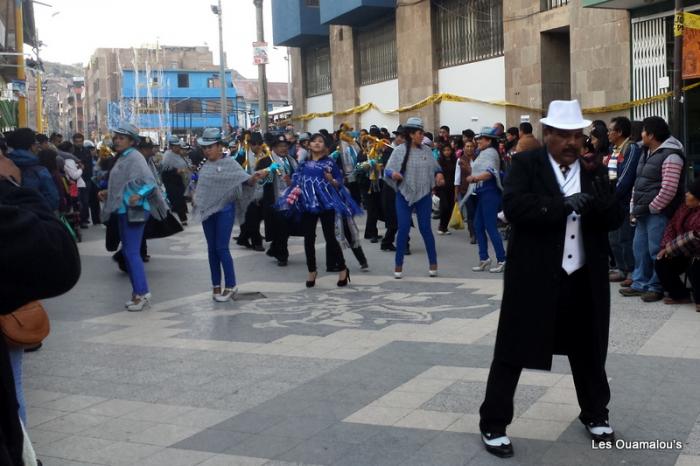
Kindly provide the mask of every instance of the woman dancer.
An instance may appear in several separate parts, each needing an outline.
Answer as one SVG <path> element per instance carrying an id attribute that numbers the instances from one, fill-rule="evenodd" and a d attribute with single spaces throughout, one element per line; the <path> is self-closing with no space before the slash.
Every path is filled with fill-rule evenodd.
<path id="1" fill-rule="evenodd" d="M 102 218 L 106 223 L 113 215 L 117 216 L 120 237 L 127 270 L 132 284 L 132 299 L 126 303 L 127 311 L 141 311 L 150 300 L 150 294 L 140 250 L 146 222 L 151 215 L 159 221 L 166 217 L 168 208 L 163 196 L 157 186 L 157 182 L 145 159 L 135 148 L 140 139 L 138 129 L 130 124 L 126 123 L 113 130 L 113 147 L 116 153 L 116 162 L 110 172 L 107 189 L 99 193 L 100 199 L 105 201 Z"/>
<path id="2" fill-rule="evenodd" d="M 317 133 L 310 138 L 308 158 L 300 164 L 292 179 L 292 183 L 277 202 L 277 209 L 300 220 L 304 239 L 304 246 L 309 274 L 305 285 L 310 288 L 314 286 L 317 276 L 317 269 L 315 251 L 316 225 L 320 218 L 324 237 L 333 262 L 341 267 L 337 284 L 338 288 L 346 286 L 350 280 L 350 274 L 346 266 L 340 242 L 336 236 L 336 232 L 344 232 L 343 224 L 345 219 L 361 213 L 361 209 L 353 199 L 347 188 L 343 186 L 343 173 L 333 159 L 329 157 L 323 136 Z M 358 238 L 349 238 L 342 233 L 340 240 L 345 247 L 357 242 Z"/>
<path id="3" fill-rule="evenodd" d="M 478 245 L 480 263 L 471 269 L 476 272 L 487 270 L 492 273 L 502 273 L 505 267 L 506 255 L 500 233 L 497 227 L 497 218 L 501 203 L 502 189 L 500 172 L 501 168 L 501 160 L 497 149 L 498 137 L 494 128 L 484 128 L 477 138 L 478 147 L 480 151 L 472 165 L 472 174 L 465 180 L 470 184 L 466 197 L 467 201 L 471 196 L 476 196 L 476 209 L 474 223 L 475 233 Z M 488 244 L 487 233 L 493 245 L 497 259 L 497 264 L 494 268 L 488 253 Z"/>
<path id="4" fill-rule="evenodd" d="M 213 299 L 218 302 L 225 302 L 233 298 L 237 291 L 234 266 L 229 247 L 236 211 L 236 202 L 240 200 L 240 205 L 247 205 L 243 198 L 248 197 L 248 203 L 252 197 L 255 183 L 269 173 L 266 169 L 249 174 L 231 157 L 224 157 L 224 145 L 220 131 L 215 128 L 207 128 L 197 143 L 202 147 L 206 160 L 198 173 L 198 178 L 193 201 L 195 217 L 201 220 L 208 248 L 208 254 L 213 290 Z M 224 276 L 224 289 L 221 288 L 222 268 Z M 251 189 L 244 190 L 244 184 Z M 245 211 L 239 208 L 239 212 Z"/>
<path id="5" fill-rule="evenodd" d="M 403 127 L 407 134 L 407 140 L 405 144 L 397 147 L 393 152 L 387 164 L 385 171 L 385 179 L 396 191 L 396 210 L 398 222 L 398 230 L 396 244 L 395 269 L 394 276 L 398 279 L 402 278 L 403 260 L 410 228 L 412 212 L 416 211 L 419 225 L 419 229 L 425 244 L 429 260 L 429 275 L 433 277 L 437 276 L 437 255 L 434 238 L 431 228 L 432 190 L 436 185 L 440 187 L 444 186 L 445 182 L 440 166 L 434 157 L 430 148 L 423 143 L 424 134 L 422 118 L 411 117 Z"/>

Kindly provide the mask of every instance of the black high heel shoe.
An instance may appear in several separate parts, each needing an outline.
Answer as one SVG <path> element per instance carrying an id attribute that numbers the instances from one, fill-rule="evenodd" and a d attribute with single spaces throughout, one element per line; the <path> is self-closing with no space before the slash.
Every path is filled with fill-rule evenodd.
<path id="1" fill-rule="evenodd" d="M 315 282 L 317 277 L 317 271 L 314 272 L 314 279 L 312 280 L 307 280 L 306 282 L 306 286 L 307 288 L 311 288 L 315 286 Z"/>
<path id="2" fill-rule="evenodd" d="M 348 268 L 346 266 L 345 273 L 346 271 L 346 275 L 345 279 L 341 280 L 338 280 L 337 285 L 339 287 L 343 287 L 347 286 L 350 281 L 350 273 Z"/>

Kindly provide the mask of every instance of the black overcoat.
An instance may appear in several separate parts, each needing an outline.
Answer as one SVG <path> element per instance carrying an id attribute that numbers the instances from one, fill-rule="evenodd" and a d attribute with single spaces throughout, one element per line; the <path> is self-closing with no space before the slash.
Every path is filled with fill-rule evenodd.
<path id="1" fill-rule="evenodd" d="M 520 367 L 550 370 L 553 354 L 562 352 L 554 342 L 562 340 L 562 335 L 558 335 L 555 323 L 559 284 L 562 277 L 562 260 L 567 216 L 562 195 L 545 147 L 535 151 L 519 154 L 513 158 L 512 166 L 504 183 L 503 210 L 512 227 L 507 253 L 507 263 L 504 279 L 504 289 L 495 349 L 495 358 Z M 581 223 L 589 289 L 582 291 L 591 295 L 589 310 L 584 308 L 580 327 L 576 326 L 578 335 L 604 363 L 607 353 L 610 313 L 610 287 L 608 277 L 608 232 L 620 227 L 624 214 L 623 206 L 616 201 L 606 205 L 597 203 L 591 212 L 581 217 Z M 599 167 L 592 173 L 581 169 L 581 191 L 592 194 L 592 183 L 596 175 L 607 178 L 606 167 Z"/>

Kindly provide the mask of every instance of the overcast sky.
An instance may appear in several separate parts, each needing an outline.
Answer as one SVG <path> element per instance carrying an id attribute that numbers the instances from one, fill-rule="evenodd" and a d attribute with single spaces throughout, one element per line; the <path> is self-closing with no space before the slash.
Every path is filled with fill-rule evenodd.
<path id="1" fill-rule="evenodd" d="M 42 59 L 66 64 L 87 63 L 94 49 L 101 47 L 129 48 L 152 44 L 188 46 L 208 45 L 214 54 L 214 60 L 218 65 L 218 22 L 210 7 L 217 0 L 41 0 L 52 7 L 34 3 L 38 38 L 45 43 L 40 52 Z M 222 0 L 224 32 L 224 48 L 227 54 L 229 68 L 233 68 L 248 78 L 257 78 L 257 67 L 252 64 L 252 42 L 256 40 L 255 9 L 252 0 Z M 269 81 L 287 81 L 286 48 L 272 49 L 271 0 L 264 0 L 265 38 L 269 45 L 270 64 L 266 70 Z"/>

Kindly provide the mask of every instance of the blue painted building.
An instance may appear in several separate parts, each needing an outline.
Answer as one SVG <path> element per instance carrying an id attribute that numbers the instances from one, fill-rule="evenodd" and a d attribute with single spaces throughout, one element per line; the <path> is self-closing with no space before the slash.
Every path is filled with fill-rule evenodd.
<path id="1" fill-rule="evenodd" d="M 328 40 L 329 26 L 321 24 L 320 17 L 320 6 L 318 1 L 300 0 L 272 0 L 273 24 L 273 42 L 276 46 L 303 47 L 321 40 Z"/>
<path id="2" fill-rule="evenodd" d="M 332 24 L 354 26 L 370 23 L 379 19 L 388 12 L 392 12 L 396 7 L 396 0 L 346 0 L 342 1 L 328 0 L 320 0 L 320 20 L 322 24 Z"/>
<path id="3" fill-rule="evenodd" d="M 373 22 L 388 13 L 392 13 L 396 6 L 396 0 L 272 0 L 273 26 L 273 41 L 276 46 L 303 47 L 328 40 L 329 30 L 329 24 L 333 24 L 355 26 Z"/>
<path id="4" fill-rule="evenodd" d="M 169 70 L 154 72 L 124 70 L 121 85 L 122 104 L 115 102 L 110 107 L 110 122 L 119 120 L 121 116 L 132 120 L 134 113 L 139 114 L 134 123 L 143 130 L 169 128 L 172 133 L 199 133 L 205 127 L 221 127 L 219 73 L 215 71 Z M 235 128 L 241 119 L 241 112 L 245 110 L 242 105 L 232 81 L 231 72 L 226 72 L 228 123 Z"/>

